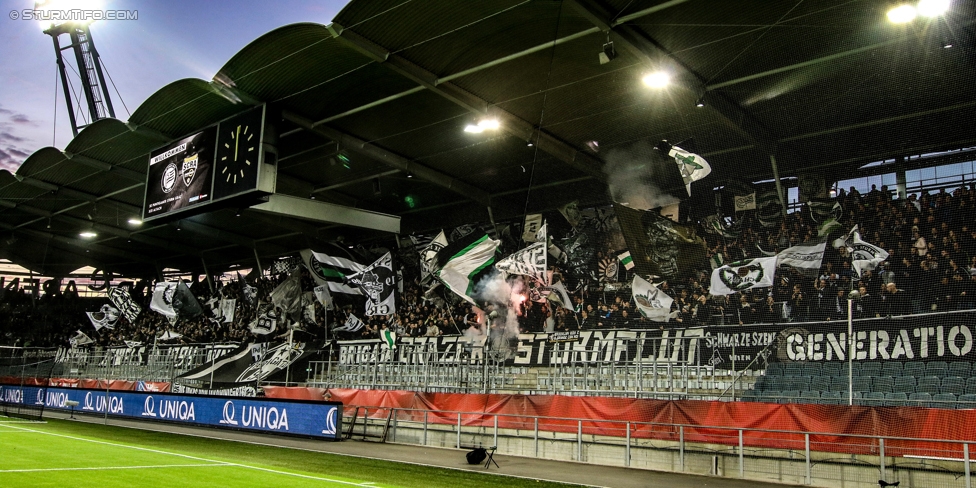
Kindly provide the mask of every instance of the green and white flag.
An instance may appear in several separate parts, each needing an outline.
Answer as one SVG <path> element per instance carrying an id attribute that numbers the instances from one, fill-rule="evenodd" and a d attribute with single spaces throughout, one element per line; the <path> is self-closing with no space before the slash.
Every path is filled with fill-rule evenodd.
<path id="1" fill-rule="evenodd" d="M 704 158 L 696 154 L 687 151 L 677 146 L 672 146 L 669 152 L 669 156 L 674 158 L 686 187 L 689 197 L 691 194 L 691 183 L 700 180 L 710 174 L 711 168 Z"/>
<path id="2" fill-rule="evenodd" d="M 821 267 L 826 245 L 825 239 L 818 241 L 812 241 L 799 244 L 786 249 L 777 254 L 777 261 L 779 266 L 787 265 L 792 267 L 805 276 L 810 277 L 816 277 L 819 273 Z"/>
<path id="3" fill-rule="evenodd" d="M 362 271 L 364 266 L 349 259 L 331 256 L 306 249 L 301 252 L 302 262 L 308 269 L 317 285 L 328 285 L 330 292 L 358 295 L 362 294 L 359 288 L 345 283 L 345 277 Z"/>
<path id="4" fill-rule="evenodd" d="M 851 257 L 851 264 L 853 269 L 859 279 L 863 274 L 863 270 L 873 270 L 883 261 L 888 258 L 889 254 L 880 247 L 870 244 L 862 240 L 856 224 L 849 234 L 846 244 Z"/>
<path id="5" fill-rule="evenodd" d="M 754 288 L 769 287 L 773 286 L 777 257 L 766 257 L 737 261 L 717 268 L 711 273 L 710 290 L 711 295 L 727 295 Z"/>
<path id="6" fill-rule="evenodd" d="M 713 270 L 720 267 L 724 264 L 724 256 L 720 253 L 714 253 L 709 259 L 710 266 Z"/>
<path id="7" fill-rule="evenodd" d="M 630 251 L 625 251 L 627 252 L 622 253 L 617 256 L 620 261 L 625 268 L 629 271 L 635 267 Z"/>
<path id="8" fill-rule="evenodd" d="M 380 333 L 382 339 L 387 345 L 391 350 L 396 348 L 396 335 L 394 331 L 390 329 L 384 329 L 380 331 Z"/>
<path id="9" fill-rule="evenodd" d="M 486 234 L 475 232 L 450 244 L 437 253 L 436 260 L 436 268 L 433 273 L 446 287 L 470 303 L 478 305 L 472 297 L 476 284 L 485 275 L 491 272 L 495 263 L 496 251 L 501 242 L 490 239 Z"/>
<path id="10" fill-rule="evenodd" d="M 763 227 L 770 228 L 779 225 L 782 215 L 782 207 L 776 190 L 769 190 L 757 196 L 757 216 L 760 223 Z"/>
<path id="11" fill-rule="evenodd" d="M 673 303 L 673 299 L 651 283 L 636 275 L 632 282 L 632 297 L 636 305 L 639 312 L 645 317 L 653 321 L 660 322 L 666 322 L 673 316 L 671 312 L 671 307 Z"/>

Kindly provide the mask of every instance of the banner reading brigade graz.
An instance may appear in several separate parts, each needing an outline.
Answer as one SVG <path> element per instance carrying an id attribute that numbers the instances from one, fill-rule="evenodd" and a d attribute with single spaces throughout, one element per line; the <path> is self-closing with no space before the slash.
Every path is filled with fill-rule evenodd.
<path id="1" fill-rule="evenodd" d="M 673 329 L 581 331 L 578 342 L 550 343 L 546 333 L 521 334 L 512 343 L 512 357 L 506 361 L 510 365 L 545 366 L 553 364 L 590 363 L 610 361 L 625 364 L 677 363 L 691 365 L 712 365 L 719 369 L 733 369 L 754 369 L 764 369 L 770 362 L 847 361 L 847 321 L 719 326 Z M 854 320 L 854 361 L 904 361 L 908 360 L 975 361 L 974 336 L 976 325 L 976 312 L 970 311 L 887 318 Z M 446 364 L 481 360 L 480 348 L 476 348 L 469 354 L 466 350 L 467 338 L 460 336 L 401 338 L 397 350 L 383 349 L 379 340 L 340 341 L 340 362 L 351 364 L 379 360 L 408 364 L 426 361 L 426 355 L 412 352 L 430 346 L 438 351 L 434 362 Z"/>

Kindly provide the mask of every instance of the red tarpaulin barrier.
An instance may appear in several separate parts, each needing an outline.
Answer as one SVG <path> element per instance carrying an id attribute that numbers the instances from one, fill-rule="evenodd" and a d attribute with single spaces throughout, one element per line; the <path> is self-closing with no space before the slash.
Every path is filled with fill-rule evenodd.
<path id="1" fill-rule="evenodd" d="M 113 380 L 83 379 L 57 378 L 24 378 L 22 383 L 20 377 L 0 377 L 0 384 L 32 386 L 44 386 L 108 390 L 169 392 L 171 387 L 170 382 L 160 382 Z"/>
<path id="2" fill-rule="evenodd" d="M 321 400 L 327 396 L 348 406 L 375 407 L 370 416 L 386 417 L 389 408 L 418 410 L 399 414 L 399 420 L 422 420 L 426 410 L 428 423 L 457 424 L 457 412 L 473 412 L 461 418 L 462 425 L 491 427 L 494 423 L 493 415 L 504 415 L 498 419 L 499 428 L 534 428 L 534 417 L 560 417 L 565 419 L 539 419 L 539 429 L 547 431 L 576 432 L 577 419 L 582 419 L 583 433 L 625 437 L 626 422 L 631 422 L 631 437 L 678 440 L 678 425 L 684 425 L 685 441 L 738 444 L 738 429 L 758 429 L 764 431 L 746 430 L 742 434 L 747 445 L 786 449 L 804 449 L 804 432 L 823 433 L 811 436 L 811 446 L 814 450 L 859 453 L 877 453 L 877 440 L 848 435 L 965 440 L 976 442 L 976 410 L 956 410 L 910 407 L 882 407 L 685 400 L 672 401 L 664 400 L 548 395 L 520 395 L 429 393 L 377 390 L 264 387 L 266 397 Z M 937 442 L 888 440 L 885 454 L 897 456 L 908 454 L 960 458 L 963 445 Z M 841 450 L 831 445 L 844 445 Z M 763 432 L 773 430 L 790 432 Z"/>

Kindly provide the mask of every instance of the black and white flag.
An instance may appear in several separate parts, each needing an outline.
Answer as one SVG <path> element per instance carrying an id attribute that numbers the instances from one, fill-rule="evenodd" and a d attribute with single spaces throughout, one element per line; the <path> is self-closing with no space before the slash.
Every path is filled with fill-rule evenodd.
<path id="1" fill-rule="evenodd" d="M 93 343 L 94 341 L 80 330 L 77 330 L 75 336 L 69 338 L 69 343 L 71 347 L 77 347 Z"/>
<path id="2" fill-rule="evenodd" d="M 547 267 L 547 251 L 545 242 L 536 242 L 495 263 L 496 269 L 510 274 L 525 275 L 543 284 L 548 284 Z"/>
<path id="3" fill-rule="evenodd" d="M 143 309 L 134 302 L 126 289 L 117 287 L 113 287 L 108 290 L 108 297 L 111 302 L 129 321 L 134 323 L 136 319 Z"/>
<path id="4" fill-rule="evenodd" d="M 350 294 L 361 294 L 360 290 L 345 283 L 345 277 L 357 273 L 363 269 L 363 265 L 349 259 L 327 255 L 309 250 L 301 250 L 302 261 L 309 270 L 313 278 L 318 285 L 328 285 L 331 292 Z"/>
<path id="5" fill-rule="evenodd" d="M 105 303 L 98 312 L 86 312 L 86 314 L 97 331 L 104 327 L 109 329 L 113 329 L 119 317 L 119 310 Z"/>
<path id="6" fill-rule="evenodd" d="M 786 249 L 777 254 L 778 266 L 791 266 L 799 272 L 808 277 L 816 277 L 821 267 L 826 246 L 826 240 L 822 239 L 817 241 L 804 242 Z"/>
<path id="7" fill-rule="evenodd" d="M 259 335 L 266 335 L 275 331 L 277 327 L 277 319 L 269 314 L 261 314 L 248 325 L 251 333 Z"/>
<path id="8" fill-rule="evenodd" d="M 226 323 L 229 322 L 233 322 L 235 313 L 236 305 L 236 299 L 221 299 L 219 303 L 219 315 L 224 318 L 222 321 Z"/>
<path id="9" fill-rule="evenodd" d="M 322 305 L 326 310 L 331 310 L 333 307 L 333 300 L 330 293 L 327 285 L 321 285 L 313 288 L 313 293 L 315 297 Z"/>
<path id="10" fill-rule="evenodd" d="M 150 305 L 151 309 L 167 317 L 176 317 L 178 314 L 173 305 L 173 300 L 177 286 L 177 282 L 158 282 L 154 288 L 153 294 Z"/>
<path id="11" fill-rule="evenodd" d="M 430 281 L 433 275 L 433 270 L 437 263 L 436 256 L 439 251 L 449 244 L 445 234 L 442 230 L 439 234 L 428 243 L 420 252 L 421 284 L 425 284 Z"/>
<path id="12" fill-rule="evenodd" d="M 861 237 L 858 227 L 856 224 L 849 234 L 846 243 L 849 252 L 851 257 L 851 264 L 858 278 L 862 276 L 865 270 L 873 270 L 883 261 L 888 258 L 889 254 L 884 249 L 866 242 Z"/>
<path id="13" fill-rule="evenodd" d="M 367 298 L 365 312 L 367 316 L 386 315 L 396 313 L 395 299 L 396 283 L 396 275 L 393 270 L 391 253 L 387 252 L 379 259 L 356 274 L 347 276 L 347 281 L 361 288 Z"/>
<path id="14" fill-rule="evenodd" d="M 340 332 L 344 331 L 351 332 L 355 332 L 361 330 L 365 324 L 357 317 L 351 313 L 343 325 L 333 329 L 333 332 Z"/>

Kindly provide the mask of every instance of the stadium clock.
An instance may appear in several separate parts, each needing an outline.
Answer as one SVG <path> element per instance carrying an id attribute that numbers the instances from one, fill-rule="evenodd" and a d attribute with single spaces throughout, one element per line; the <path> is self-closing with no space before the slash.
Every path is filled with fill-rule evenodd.
<path id="1" fill-rule="evenodd" d="M 261 160 L 261 147 L 264 111 L 263 106 L 227 120 L 219 124 L 216 156 L 214 164 L 214 200 L 255 189 Z"/>

